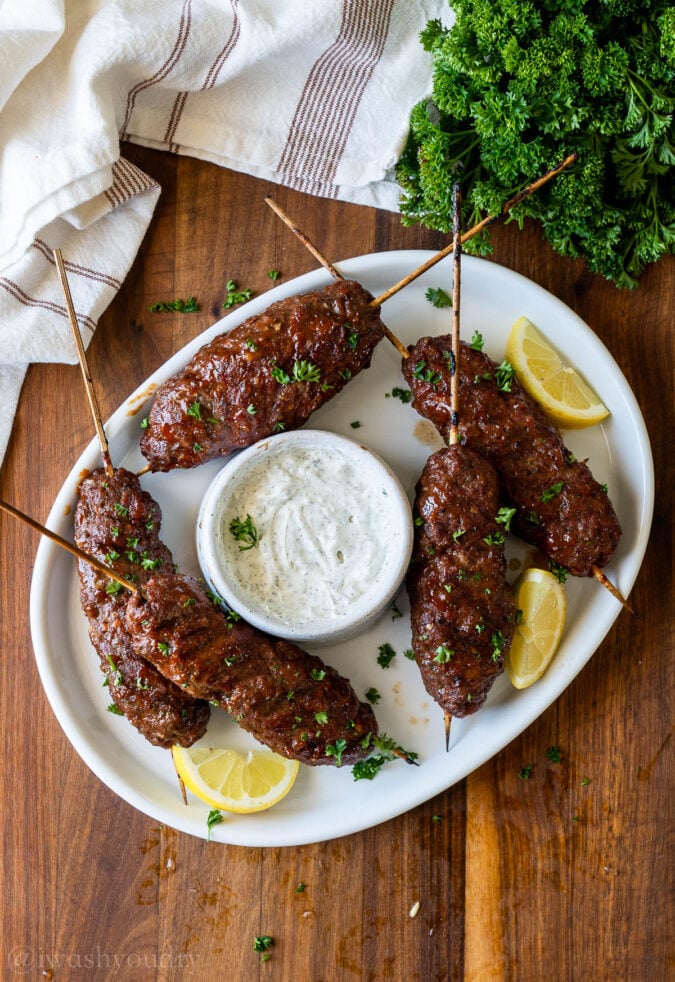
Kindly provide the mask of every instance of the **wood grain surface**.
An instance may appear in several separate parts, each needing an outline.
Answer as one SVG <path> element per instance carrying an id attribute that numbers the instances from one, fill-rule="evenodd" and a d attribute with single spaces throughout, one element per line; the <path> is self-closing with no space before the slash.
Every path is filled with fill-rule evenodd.
<path id="1" fill-rule="evenodd" d="M 552 707 L 496 757 L 445 793 L 396 819 L 356 835 L 303 848 L 253 849 L 213 844 L 162 827 L 119 799 L 87 769 L 59 727 L 43 693 L 33 657 L 27 605 L 38 536 L 6 516 L 0 517 L 2 785 L 2 924 L 0 978 L 274 980 L 281 982 L 487 980 L 665 980 L 672 977 L 671 862 L 670 694 L 672 654 L 671 562 L 673 262 L 650 267 L 636 291 L 624 292 L 551 251 L 533 225 L 519 231 L 514 224 L 495 229 L 493 258 L 553 292 L 590 324 L 615 357 L 637 397 L 650 433 L 656 468 L 656 513 L 647 555 L 632 595 L 639 617 L 622 613 L 591 661 Z M 285 280 L 315 267 L 314 262 L 263 202 L 270 192 L 332 260 L 382 250 L 441 247 L 448 240 L 426 230 L 402 227 L 397 215 L 303 195 L 202 162 L 129 146 L 124 153 L 160 182 L 163 192 L 152 224 L 123 288 L 101 320 L 88 354 L 104 416 L 183 344 L 219 318 L 224 283 L 230 277 L 260 293 L 269 288 L 268 269 L 279 268 Z M 93 437 L 77 366 L 41 365 L 30 368 L 0 480 L 1 495 L 42 522 L 77 456 Z M 203 302 L 201 313 L 151 315 L 150 303 L 193 293 Z M 259 933 L 274 937 L 270 960 L 261 964 L 252 943 Z M 563 751 L 558 765 L 545 757 L 552 744 Z M 522 766 L 535 764 L 530 780 L 519 779 Z"/>

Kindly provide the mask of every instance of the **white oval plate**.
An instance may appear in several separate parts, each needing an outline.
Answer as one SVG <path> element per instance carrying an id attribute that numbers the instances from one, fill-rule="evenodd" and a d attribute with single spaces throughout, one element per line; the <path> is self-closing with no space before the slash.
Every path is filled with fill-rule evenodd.
<path id="1" fill-rule="evenodd" d="M 525 691 L 516 691 L 504 676 L 497 681 L 484 708 L 474 716 L 453 722 L 450 752 L 445 752 L 442 712 L 426 694 L 414 663 L 402 655 L 411 643 L 408 604 L 404 589 L 395 601 L 402 616 L 390 611 L 358 639 L 321 649 L 321 657 L 348 677 L 361 697 L 373 686 L 382 694 L 375 710 L 381 729 L 420 756 L 419 768 L 397 761 L 384 767 L 374 781 L 354 781 L 349 767 L 302 767 L 291 793 L 270 811 L 247 816 L 229 815 L 211 831 L 213 840 L 248 846 L 290 846 L 322 841 L 371 827 L 407 811 L 454 784 L 497 753 L 551 705 L 592 656 L 622 608 L 595 580 L 567 580 L 568 620 L 561 647 L 545 676 Z M 653 466 L 647 433 L 637 403 L 617 364 L 590 328 L 563 303 L 524 277 L 485 260 L 465 256 L 462 271 L 462 337 L 469 339 L 477 329 L 485 336 L 487 353 L 501 361 L 510 327 L 521 314 L 529 317 L 590 380 L 612 414 L 601 426 L 567 433 L 567 444 L 578 458 L 588 458 L 596 479 L 606 482 L 623 528 L 623 538 L 608 573 L 624 595 L 629 594 L 644 555 L 653 511 Z M 206 838 L 208 805 L 192 799 L 186 808 L 179 794 L 170 754 L 147 743 L 123 718 L 105 712 L 109 699 L 79 604 L 76 566 L 71 556 L 45 538 L 38 548 L 31 590 L 31 627 L 37 664 L 48 699 L 67 737 L 92 771 L 123 799 L 160 823 Z M 411 499 L 427 455 L 442 444 L 430 425 L 389 392 L 403 385 L 398 354 L 386 340 L 377 347 L 372 365 L 310 419 L 310 426 L 355 436 L 391 464 Z M 198 348 L 215 335 L 264 310 L 274 300 L 323 286 L 329 277 L 322 268 L 278 286 L 237 309 L 177 353 L 120 406 L 106 425 L 113 463 L 137 472 L 145 463 L 138 450 L 139 422 L 148 409 L 154 388 L 184 366 Z M 199 575 L 194 545 L 195 520 L 201 496 L 222 463 L 214 461 L 193 470 L 144 476 L 142 483 L 163 508 L 162 535 L 183 572 Z M 451 261 L 447 258 L 384 304 L 383 317 L 390 329 L 407 345 L 423 335 L 450 332 L 450 311 L 435 309 L 423 296 L 429 286 L 451 289 Z M 433 255 L 425 251 L 400 251 L 350 259 L 338 265 L 343 274 L 358 280 L 376 296 Z M 74 466 L 53 505 L 47 524 L 65 537 L 72 537 L 72 514 L 79 475 L 100 465 L 98 444 L 94 439 Z M 203 743 L 248 748 L 253 740 L 216 708 Z M 528 554 L 528 548 L 513 539 L 508 545 L 512 579 Z M 387 641 L 398 653 L 387 670 L 377 663 L 378 647 Z"/>

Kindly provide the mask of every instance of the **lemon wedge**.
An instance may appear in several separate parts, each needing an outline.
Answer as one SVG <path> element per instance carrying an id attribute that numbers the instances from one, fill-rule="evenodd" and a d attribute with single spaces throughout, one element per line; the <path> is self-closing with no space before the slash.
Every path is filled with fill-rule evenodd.
<path id="1" fill-rule="evenodd" d="M 522 315 L 513 325 L 506 346 L 506 358 L 517 371 L 519 380 L 528 394 L 535 399 L 557 426 L 565 428 L 582 428 L 598 423 L 609 415 L 609 411 L 594 391 L 575 369 L 565 363 L 557 352 L 529 319 Z"/>
<path id="2" fill-rule="evenodd" d="M 560 643 L 566 619 L 566 596 L 564 587 L 551 572 L 536 568 L 531 568 L 524 571 L 515 583 L 513 589 L 515 604 L 521 615 L 515 630 L 511 646 L 505 658 L 505 669 L 513 685 L 519 689 L 526 688 L 541 677 L 549 666 Z"/>
<path id="3" fill-rule="evenodd" d="M 299 768 L 299 761 L 289 760 L 269 750 L 254 750 L 244 753 L 222 748 L 193 747 L 185 748 L 176 745 L 171 750 L 177 773 L 187 788 L 199 798 L 217 809 L 238 813 L 251 813 L 268 809 L 282 799 L 293 787 Z"/>

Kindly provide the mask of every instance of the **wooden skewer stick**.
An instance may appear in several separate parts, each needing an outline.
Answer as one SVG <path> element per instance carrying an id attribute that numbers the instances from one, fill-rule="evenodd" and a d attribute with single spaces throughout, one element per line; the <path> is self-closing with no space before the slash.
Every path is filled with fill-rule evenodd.
<path id="1" fill-rule="evenodd" d="M 487 217 L 460 236 L 462 245 L 496 221 L 505 215 L 514 207 L 560 173 L 577 159 L 577 153 L 571 153 L 561 163 L 532 182 L 506 202 L 498 213 Z M 452 252 L 454 247 L 454 241 L 371 302 L 372 307 L 378 306 L 425 272 Z"/>
<path id="2" fill-rule="evenodd" d="M 108 476 L 113 476 L 113 468 L 110 456 L 108 443 L 102 422 L 101 415 L 92 380 L 87 364 L 85 351 L 80 332 L 69 286 L 61 249 L 54 249 L 53 253 L 65 300 L 71 327 L 77 349 L 79 362 L 85 385 L 86 391 L 100 446 L 103 465 Z"/>
<path id="3" fill-rule="evenodd" d="M 331 275 L 336 279 L 344 279 L 339 272 L 333 265 L 314 245 L 311 241 L 293 222 L 288 215 L 274 200 L 271 196 L 266 196 L 264 200 L 268 205 L 287 226 L 303 245 Z"/>
<path id="4" fill-rule="evenodd" d="M 452 310 L 451 351 L 452 358 L 450 388 L 451 425 L 449 435 L 449 444 L 453 445 L 459 442 L 459 434 L 458 425 L 460 334 L 460 289 L 461 267 L 461 234 L 460 230 L 461 216 L 461 193 L 458 183 L 453 186 L 453 277 Z"/>
<path id="5" fill-rule="evenodd" d="M 593 575 L 598 581 L 603 586 L 618 600 L 620 604 L 634 616 L 637 616 L 635 609 L 631 606 L 618 589 L 608 578 L 596 564 L 591 567 Z"/>
<path id="6" fill-rule="evenodd" d="M 392 751 L 393 754 L 403 760 L 410 765 L 419 766 L 419 762 L 412 757 L 408 755 L 405 751 L 398 747 L 395 747 Z"/>
<path id="7" fill-rule="evenodd" d="M 75 545 L 0 498 L 0 510 L 17 518 L 57 544 L 77 558 L 86 561 L 97 570 L 133 593 L 140 593 L 139 586 L 122 576 L 101 561 L 85 552 Z"/>
<path id="8" fill-rule="evenodd" d="M 460 348 L 460 304 L 461 282 L 461 192 L 459 184 L 454 184 L 453 189 L 453 279 L 452 302 L 451 355 L 450 398 L 451 422 L 449 437 L 449 442 L 451 446 L 459 443 L 459 370 Z M 446 753 L 449 751 L 450 733 L 452 718 L 449 712 L 445 711 L 444 716 Z"/>
<path id="9" fill-rule="evenodd" d="M 305 234 L 299 229 L 288 215 L 271 197 L 267 196 L 265 200 L 291 231 L 308 250 L 330 273 L 335 279 L 345 279 L 333 265 L 313 244 Z M 384 325 L 384 333 L 387 338 L 405 359 L 409 356 L 403 343 Z M 376 305 L 372 302 L 371 307 Z"/>

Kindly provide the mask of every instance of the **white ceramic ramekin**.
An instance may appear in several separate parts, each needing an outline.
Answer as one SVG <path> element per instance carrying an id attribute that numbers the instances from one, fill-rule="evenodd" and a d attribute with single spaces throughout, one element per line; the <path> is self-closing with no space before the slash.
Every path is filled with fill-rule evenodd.
<path id="1" fill-rule="evenodd" d="M 380 457 L 358 442 L 327 431 L 302 429 L 267 438 L 231 457 L 207 489 L 200 508 L 197 525 L 197 551 L 202 572 L 211 589 L 253 626 L 277 637 L 312 644 L 339 642 L 365 631 L 391 603 L 405 575 L 412 551 L 413 527 L 410 504 L 396 475 Z M 268 524 L 258 522 L 268 506 L 274 510 Z M 316 467 L 306 470 L 309 460 L 316 461 Z M 336 577 L 341 586 L 329 585 Z M 320 480 L 316 474 L 327 471 Z"/>

